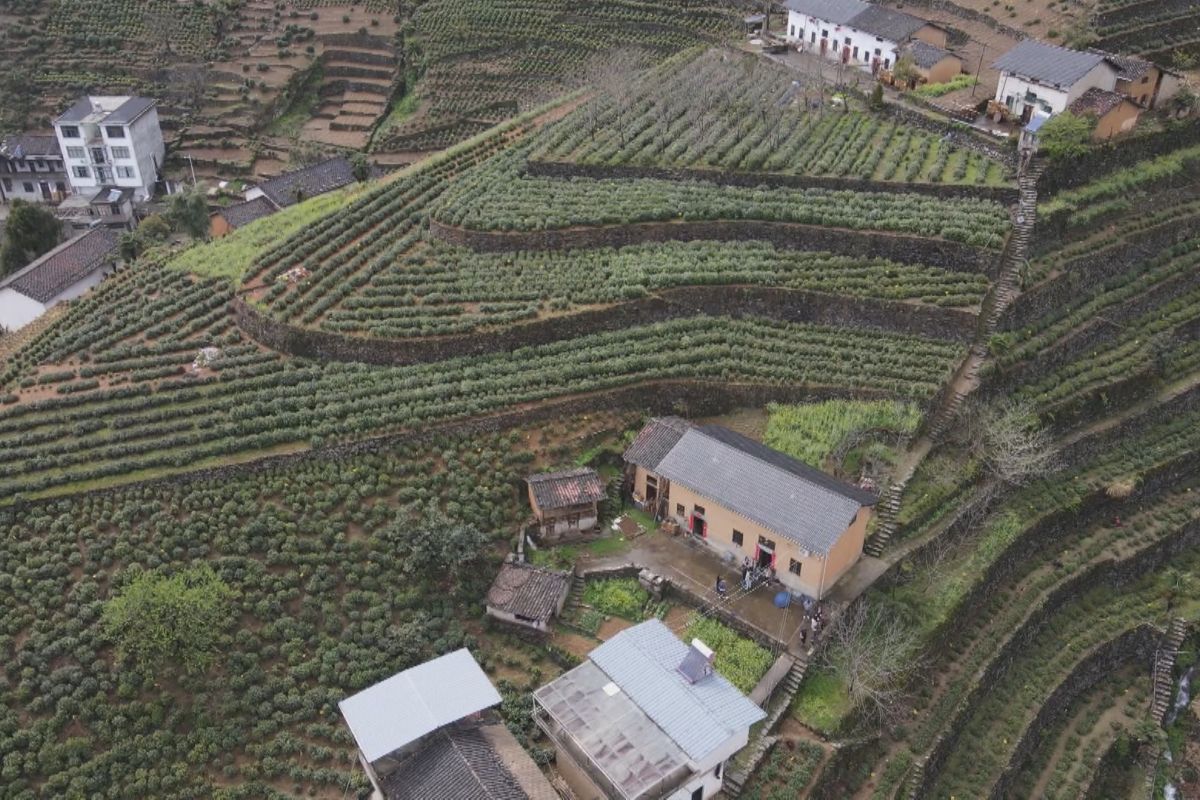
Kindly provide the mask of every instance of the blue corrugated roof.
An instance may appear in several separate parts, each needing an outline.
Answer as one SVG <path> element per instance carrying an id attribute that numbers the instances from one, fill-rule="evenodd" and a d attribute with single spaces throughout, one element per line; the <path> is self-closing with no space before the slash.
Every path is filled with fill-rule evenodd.
<path id="1" fill-rule="evenodd" d="M 734 736 L 766 716 L 764 711 L 745 697 L 741 692 L 720 675 L 715 674 L 691 685 L 677 669 L 690 649 L 659 620 L 652 619 L 619 633 L 595 649 L 589 658 L 693 760 L 701 761 Z"/>

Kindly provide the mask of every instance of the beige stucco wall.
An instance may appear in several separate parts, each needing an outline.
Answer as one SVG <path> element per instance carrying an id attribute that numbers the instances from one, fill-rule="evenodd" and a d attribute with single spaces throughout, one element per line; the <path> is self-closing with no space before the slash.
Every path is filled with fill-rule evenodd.
<path id="1" fill-rule="evenodd" d="M 1125 80 L 1117 80 L 1115 90 L 1119 93 L 1124 94 L 1145 107 L 1151 107 L 1155 99 L 1154 95 L 1160 78 L 1160 72 L 1157 67 L 1150 67 L 1144 76 L 1132 82 Z"/>
<path id="2" fill-rule="evenodd" d="M 947 46 L 947 39 L 945 30 L 933 25 L 927 24 L 916 31 L 913 36 L 915 38 L 945 50 Z"/>
<path id="3" fill-rule="evenodd" d="M 1092 138 L 1096 140 L 1104 140 L 1133 129 L 1136 124 L 1140 111 L 1132 102 L 1122 102 L 1116 107 L 1098 119 Z"/>
<path id="4" fill-rule="evenodd" d="M 926 75 L 929 83 L 946 83 L 962 72 L 962 65 L 959 59 L 954 56 L 946 56 L 929 69 Z"/>
<path id="5" fill-rule="evenodd" d="M 774 542 L 776 577 L 792 591 L 819 598 L 824 596 L 836 582 L 860 557 L 865 536 L 866 525 L 871 512 L 868 508 L 861 509 L 826 558 L 802 554 L 800 546 L 780 535 L 730 510 L 678 483 L 672 482 L 669 487 L 668 514 L 687 530 L 696 505 L 703 507 L 707 527 L 705 541 L 715 551 L 732 555 L 734 565 L 741 565 L 743 557 L 755 558 L 760 536 Z M 635 491 L 644 497 L 647 471 L 637 466 L 634 478 Z M 800 563 L 800 576 L 793 574 L 789 569 L 791 558 Z M 733 533 L 735 529 L 743 534 L 743 545 L 733 544 Z"/>
<path id="6" fill-rule="evenodd" d="M 497 619 L 510 624 L 517 625 L 542 632 L 546 632 L 550 629 L 547 621 L 539 621 L 518 619 L 515 615 L 507 611 L 497 609 L 487 604 L 486 609 L 487 614 Z"/>

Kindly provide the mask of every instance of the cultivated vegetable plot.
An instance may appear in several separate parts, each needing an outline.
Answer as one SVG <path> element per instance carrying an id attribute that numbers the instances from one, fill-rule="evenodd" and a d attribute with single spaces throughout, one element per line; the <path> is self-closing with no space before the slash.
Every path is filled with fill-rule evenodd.
<path id="1" fill-rule="evenodd" d="M 644 297 L 662 288 L 708 285 L 754 285 L 786 287 L 855 296 L 918 301 L 945 306 L 977 305 L 987 288 L 987 277 L 888 261 L 776 249 L 768 243 L 676 242 L 581 251 L 484 254 L 436 242 L 420 243 L 329 312 L 320 324 L 324 329 L 389 337 L 421 336 L 462 332 L 565 312 L 584 306 L 608 304 Z"/>
<path id="2" fill-rule="evenodd" d="M 581 226 L 681 220 L 763 220 L 942 237 L 976 246 L 999 248 L 1009 227 L 1007 211 L 995 202 L 971 198 L 945 200 L 923 195 L 781 188 L 753 188 L 650 179 L 624 180 L 558 180 L 525 174 L 521 167 L 531 148 L 528 144 L 509 148 L 469 174 L 453 187 L 433 213 L 440 222 L 481 230 L 535 230 Z"/>
<path id="3" fill-rule="evenodd" d="M 511 488 L 527 467 L 520 436 L 478 434 L 466 439 L 445 438 L 424 449 L 399 449 L 342 462 L 312 462 L 191 484 L 169 484 L 62 500 L 17 512 L 0 508 L 0 752 L 4 797 L 143 797 L 269 799 L 354 796 L 367 785 L 352 738 L 337 713 L 336 702 L 379 679 L 460 646 L 470 646 L 487 669 L 500 658 L 513 659 L 536 681 L 559 671 L 541 648 L 499 648 L 465 632 L 463 622 L 476 622 L 484 588 L 472 587 L 458 606 L 440 570 L 405 570 L 404 562 L 415 555 L 413 524 L 430 501 L 436 501 L 453 517 L 490 534 L 510 530 L 519 513 Z M 168 667 L 146 675 L 117 664 L 99 621 L 104 602 L 118 592 L 134 566 L 172 572 L 206 562 L 235 593 L 236 625 L 220 638 L 221 655 L 211 673 L 189 676 Z M 494 562 L 485 557 L 476 568 L 483 587 L 493 573 Z"/>
<path id="4" fill-rule="evenodd" d="M 795 72 L 778 64 L 731 51 L 711 50 L 688 60 L 673 59 L 630 85 L 608 87 L 552 130 L 533 153 L 533 159 L 604 165 L 664 166 L 854 178 L 884 181 L 1004 185 L 1004 167 L 974 152 L 948 143 L 935 135 L 894 122 L 880 115 L 822 105 L 818 93 L 797 90 Z"/>

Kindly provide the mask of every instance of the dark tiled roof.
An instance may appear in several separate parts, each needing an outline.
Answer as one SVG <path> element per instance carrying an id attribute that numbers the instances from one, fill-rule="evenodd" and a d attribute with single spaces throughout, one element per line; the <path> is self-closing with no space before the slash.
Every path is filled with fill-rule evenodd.
<path id="1" fill-rule="evenodd" d="M 1094 52 L 1082 52 L 1052 45 L 1026 38 L 996 60 L 993 65 L 996 69 L 1057 87 L 1066 88 L 1071 86 L 1099 64 L 1107 60 L 1105 55 Z M 1112 64 L 1115 71 L 1118 66 Z"/>
<path id="2" fill-rule="evenodd" d="M 919 40 L 914 40 L 906 48 L 907 52 L 911 55 L 916 66 L 925 69 L 930 69 L 945 58 L 953 55 L 948 51 Z"/>
<path id="3" fill-rule="evenodd" d="M 81 121 L 93 113 L 93 109 L 89 97 L 85 96 L 75 101 L 66 111 L 56 119 L 56 122 L 63 122 L 68 123 Z"/>
<path id="4" fill-rule="evenodd" d="M 46 253 L 2 283 L 0 287 L 11 288 L 41 303 L 45 303 L 99 267 L 117 247 L 119 234 L 107 228 L 99 227 L 80 235 Z"/>
<path id="5" fill-rule="evenodd" d="M 131 97 L 103 119 L 103 124 L 129 124 L 153 107 L 157 103 L 153 99 L 141 97 Z"/>
<path id="6" fill-rule="evenodd" d="M 406 761 L 404 765 L 384 777 L 380 783 L 386 800 L 528 800 L 528 796 L 481 731 L 477 729 L 443 729 L 429 736 L 429 743 Z"/>
<path id="7" fill-rule="evenodd" d="M 671 416 L 651 419 L 649 423 L 641 430 L 623 456 L 625 461 L 652 471 L 656 469 L 661 461 L 678 442 L 683 435 L 691 426 L 689 422 L 678 417 Z"/>
<path id="8" fill-rule="evenodd" d="M 584 467 L 560 471 L 532 475 L 527 480 L 539 508 L 545 510 L 579 505 L 602 500 L 605 496 L 605 487 L 596 470 Z"/>
<path id="9" fill-rule="evenodd" d="M 62 155 L 59 149 L 57 138 L 53 135 L 31 134 L 21 134 L 7 137 L 0 144 L 0 155 L 16 158 L 24 158 L 53 156 L 61 159 Z"/>
<path id="10" fill-rule="evenodd" d="M 347 185 L 354 181 L 353 168 L 347 159 L 339 157 L 330 159 L 302 169 L 280 175 L 262 183 L 258 187 L 266 196 L 280 208 L 287 207 L 301 200 L 313 197 Z"/>
<path id="11" fill-rule="evenodd" d="M 276 212 L 278 209 L 268 197 L 264 196 L 252 200 L 228 206 L 217 213 L 224 218 L 231 228 L 238 228 Z"/>
<path id="12" fill-rule="evenodd" d="M 848 21 L 850 26 L 893 42 L 905 42 L 919 29 L 930 23 L 923 19 L 901 12 L 875 5 L 871 5 Z"/>
<path id="13" fill-rule="evenodd" d="M 856 15 L 864 11 L 868 4 L 860 0 L 786 0 L 785 6 L 790 10 L 825 21 L 837 24 L 846 24 Z"/>
<path id="14" fill-rule="evenodd" d="M 1093 87 L 1088 89 L 1071 103 L 1068 110 L 1073 114 L 1081 116 L 1092 116 L 1101 117 L 1113 110 L 1124 102 L 1131 102 L 1124 96 L 1115 92 L 1108 91 Z"/>
<path id="15" fill-rule="evenodd" d="M 542 622 L 549 619 L 558 611 L 559 604 L 569 590 L 570 577 L 568 573 L 543 569 L 529 565 L 506 562 L 502 566 L 487 595 L 487 606 L 492 608 Z"/>
<path id="16" fill-rule="evenodd" d="M 1098 54 L 1107 59 L 1119 69 L 1119 79 L 1132 81 L 1140 78 L 1156 65 L 1151 62 L 1131 56 L 1107 52 L 1093 48 L 1089 51 Z"/>

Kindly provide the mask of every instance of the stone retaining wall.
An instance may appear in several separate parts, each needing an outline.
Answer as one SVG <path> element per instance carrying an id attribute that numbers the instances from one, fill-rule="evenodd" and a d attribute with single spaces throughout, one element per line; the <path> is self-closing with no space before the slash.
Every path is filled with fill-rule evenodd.
<path id="1" fill-rule="evenodd" d="M 1051 162 L 1038 181 L 1039 196 L 1048 197 L 1059 191 L 1075 187 L 1095 180 L 1104 174 L 1131 166 L 1139 161 L 1156 157 L 1178 149 L 1200 143 L 1200 119 L 1193 119 L 1171 124 L 1163 130 L 1097 146 L 1086 154 L 1074 159 Z"/>
<path id="2" fill-rule="evenodd" d="M 464 356 L 511 351 L 526 347 L 702 315 L 739 318 L 747 317 L 903 333 L 928 338 L 965 343 L 971 340 L 978 319 L 972 312 L 867 298 L 858 298 L 770 287 L 700 286 L 664 290 L 654 296 L 551 318 L 514 324 L 498 330 L 446 336 L 397 339 L 361 337 L 291 325 L 272 318 L 236 297 L 230 304 L 236 324 L 252 338 L 276 350 L 301 357 L 333 361 L 350 361 L 381 365 L 404 365 L 434 362 Z"/>
<path id="3" fill-rule="evenodd" d="M 654 222 L 515 232 L 473 230 L 430 220 L 429 234 L 434 238 L 481 252 L 498 252 L 614 248 L 650 242 L 683 241 L 767 241 L 780 248 L 832 253 L 867 258 L 882 258 L 906 264 L 921 264 L 959 272 L 981 273 L 994 277 L 998 269 L 999 251 L 981 249 L 957 242 L 906 235 L 833 228 L 795 223 L 754 220 L 733 220 Z"/>
<path id="4" fill-rule="evenodd" d="M 1161 637 L 1159 632 L 1149 625 L 1140 625 L 1097 647 L 1084 658 L 1054 690 L 1023 733 L 1006 768 L 994 785 L 990 794 L 991 800 L 998 800 L 1009 796 L 1009 791 L 1026 760 L 1037 750 L 1054 721 L 1061 717 L 1074 701 L 1106 676 L 1110 676 L 1123 665 L 1131 661 L 1143 661 L 1148 671 L 1152 666 L 1155 649 Z"/>
<path id="5" fill-rule="evenodd" d="M 524 170 L 530 175 L 559 178 L 616 179 L 653 179 L 675 181 L 700 181 L 723 185 L 746 187 L 762 186 L 880 193 L 929 195 L 944 198 L 983 198 L 1009 206 L 1017 202 L 1018 190 L 1012 187 L 977 186 L 948 184 L 909 183 L 826 176 L 810 176 L 763 172 L 744 172 L 697 168 L 594 164 L 587 164 L 565 161 L 529 160 Z"/>
<path id="6" fill-rule="evenodd" d="M 1103 250 L 1082 255 L 1060 265 L 1061 274 L 1023 293 L 1006 311 L 1000 324 L 1002 330 L 1020 329 L 1047 315 L 1061 313 L 1098 290 L 1104 282 L 1124 272 L 1137 268 L 1169 247 L 1183 242 L 1200 234 L 1200 217 L 1181 221 L 1170 221 L 1146 230 L 1131 234 Z"/>
<path id="7" fill-rule="evenodd" d="M 1056 588 L 1030 615 L 1020 629 L 1007 640 L 976 681 L 955 715 L 935 741 L 917 782 L 916 797 L 927 797 L 953 745 L 967 722 L 969 711 L 976 706 L 1011 665 L 1017 653 L 1064 604 L 1098 585 L 1121 586 L 1165 565 L 1175 555 L 1200 543 L 1200 522 L 1194 522 L 1176 534 L 1162 539 L 1124 560 L 1104 560 L 1077 574 Z"/>

